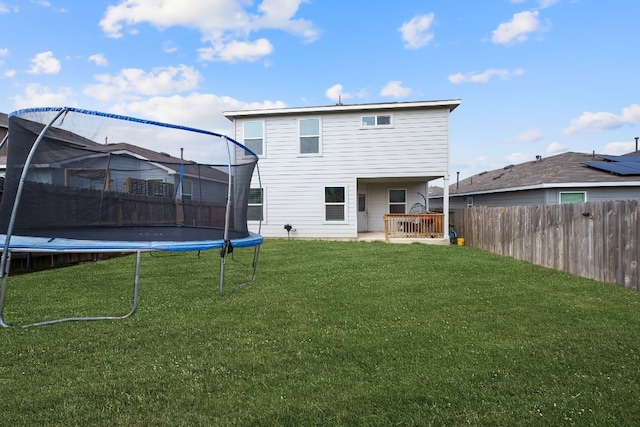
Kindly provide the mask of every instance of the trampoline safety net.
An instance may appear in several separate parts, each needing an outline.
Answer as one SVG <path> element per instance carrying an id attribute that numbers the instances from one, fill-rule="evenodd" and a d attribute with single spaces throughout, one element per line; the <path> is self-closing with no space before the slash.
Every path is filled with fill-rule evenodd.
<path id="1" fill-rule="evenodd" d="M 88 240 L 177 240 L 176 231 L 189 240 L 222 239 L 226 223 L 228 238 L 248 237 L 247 208 L 251 178 L 258 159 L 248 148 L 223 135 L 203 130 L 105 113 L 69 108 L 34 108 L 13 112 L 9 117 L 9 131 L 6 175 L 0 208 L 0 233 L 15 235 Z M 192 236 L 184 236 L 190 230 Z"/>

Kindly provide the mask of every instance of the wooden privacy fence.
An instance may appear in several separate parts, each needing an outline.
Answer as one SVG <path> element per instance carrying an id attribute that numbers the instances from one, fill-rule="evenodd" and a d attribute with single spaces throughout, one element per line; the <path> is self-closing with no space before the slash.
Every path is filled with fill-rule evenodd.
<path id="1" fill-rule="evenodd" d="M 464 237 L 465 245 L 475 247 L 494 253 L 528 261 L 535 264 L 604 282 L 615 283 L 628 288 L 640 290 L 638 270 L 638 243 L 639 237 L 638 216 L 639 200 L 628 200 L 567 204 L 501 207 L 490 208 L 474 207 L 453 211 L 453 223 L 460 237 Z"/>

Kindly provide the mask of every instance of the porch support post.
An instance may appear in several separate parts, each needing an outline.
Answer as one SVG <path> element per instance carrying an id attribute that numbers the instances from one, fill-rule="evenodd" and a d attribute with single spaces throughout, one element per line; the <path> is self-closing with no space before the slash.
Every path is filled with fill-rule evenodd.
<path id="1" fill-rule="evenodd" d="M 444 238 L 449 239 L 449 176 L 447 175 L 443 177 L 444 184 L 443 182 L 443 205 L 444 223 L 443 228 L 444 226 Z"/>

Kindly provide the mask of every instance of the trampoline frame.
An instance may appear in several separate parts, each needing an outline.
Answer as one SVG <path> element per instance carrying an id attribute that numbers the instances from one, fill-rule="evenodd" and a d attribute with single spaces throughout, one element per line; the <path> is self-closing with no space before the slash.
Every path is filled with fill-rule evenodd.
<path id="1" fill-rule="evenodd" d="M 252 275 L 248 280 L 235 286 L 234 291 L 255 281 L 262 237 L 259 233 L 250 233 L 247 238 L 229 239 L 229 219 L 231 207 L 231 181 L 228 186 L 223 240 L 210 240 L 194 242 L 156 241 L 129 242 L 119 241 L 93 241 L 57 238 L 18 236 L 12 236 L 18 208 L 27 172 L 38 146 L 45 135 L 59 117 L 69 111 L 85 111 L 72 108 L 63 107 L 41 131 L 31 149 L 23 167 L 6 234 L 0 234 L 0 238 L 4 239 L 0 264 L 0 272 L 2 279 L 0 290 L 0 328 L 23 328 L 76 321 L 119 320 L 129 318 L 137 311 L 138 301 L 141 260 L 143 252 L 168 251 L 199 251 L 219 248 L 221 257 L 219 295 L 224 297 L 224 279 L 226 255 L 233 252 L 234 247 L 254 247 Z M 4 310 L 12 252 L 22 253 L 135 253 L 136 257 L 131 309 L 126 314 L 106 316 L 67 317 L 17 325 L 7 323 L 4 318 Z M 231 151 L 227 142 L 229 175 L 231 177 Z M 8 140 L 8 133 L 0 143 L 0 149 Z M 204 132 L 222 138 L 227 141 L 226 136 L 209 132 Z M 148 123 L 167 127 L 164 123 L 145 121 Z M 198 130 L 181 127 L 186 130 Z M 257 170 L 259 182 L 261 176 Z M 48 109 L 54 111 L 59 109 Z"/>

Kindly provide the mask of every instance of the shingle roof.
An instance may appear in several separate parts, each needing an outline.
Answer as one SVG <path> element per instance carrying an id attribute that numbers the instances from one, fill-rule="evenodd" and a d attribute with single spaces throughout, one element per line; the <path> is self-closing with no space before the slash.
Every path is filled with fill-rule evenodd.
<path id="1" fill-rule="evenodd" d="M 621 176 L 585 166 L 584 163 L 603 160 L 603 156 L 595 154 L 568 152 L 562 154 L 514 165 L 510 165 L 500 169 L 480 173 L 450 185 L 449 189 L 450 195 L 461 195 L 477 193 L 507 191 L 518 189 L 546 187 L 557 185 L 573 183 L 583 183 L 640 182 L 640 176 Z"/>
<path id="2" fill-rule="evenodd" d="M 152 162 L 160 163 L 178 173 L 182 167 L 184 167 L 184 173 L 211 179 L 226 180 L 228 176 L 226 173 L 214 168 L 203 165 L 199 165 L 195 162 L 174 157 L 164 153 L 155 151 L 127 143 L 113 143 L 115 144 L 98 145 L 101 151 L 113 152 L 116 151 L 126 151 L 140 156 Z"/>

